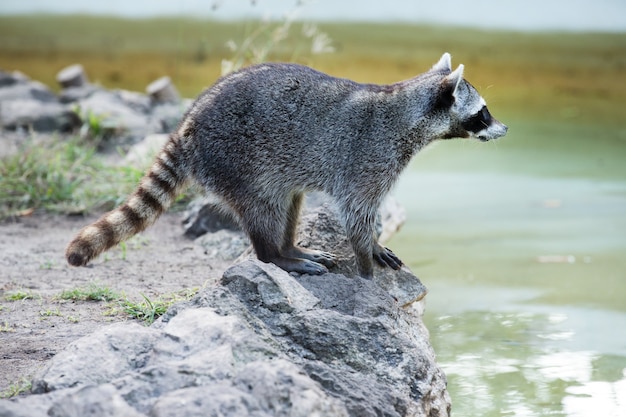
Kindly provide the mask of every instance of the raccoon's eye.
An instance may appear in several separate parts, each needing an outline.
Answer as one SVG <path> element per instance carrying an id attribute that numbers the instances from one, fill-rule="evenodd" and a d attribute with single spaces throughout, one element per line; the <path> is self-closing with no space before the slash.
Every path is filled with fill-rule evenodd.
<path id="1" fill-rule="evenodd" d="M 479 113 L 480 113 L 480 117 L 482 122 L 484 122 L 487 127 L 490 124 L 491 120 L 491 116 L 486 106 L 483 106 L 483 107 Z"/>
<path id="2" fill-rule="evenodd" d="M 490 125 L 492 118 L 486 106 L 483 106 L 481 110 L 462 123 L 463 127 L 466 131 L 476 133 L 484 129 Z"/>

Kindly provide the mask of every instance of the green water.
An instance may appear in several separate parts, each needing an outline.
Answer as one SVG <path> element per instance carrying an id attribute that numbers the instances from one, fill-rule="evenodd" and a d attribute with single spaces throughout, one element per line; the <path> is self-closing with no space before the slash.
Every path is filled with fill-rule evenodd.
<path id="1" fill-rule="evenodd" d="M 619 127 L 589 137 L 592 128 L 561 129 L 557 126 L 520 126 L 498 142 L 482 144 L 463 141 L 440 143 L 418 155 L 399 183 L 394 195 L 407 207 L 407 222 L 399 235 L 389 244 L 429 288 L 425 318 L 438 359 L 447 376 L 455 416 L 513 416 L 626 417 L 626 142 Z"/>

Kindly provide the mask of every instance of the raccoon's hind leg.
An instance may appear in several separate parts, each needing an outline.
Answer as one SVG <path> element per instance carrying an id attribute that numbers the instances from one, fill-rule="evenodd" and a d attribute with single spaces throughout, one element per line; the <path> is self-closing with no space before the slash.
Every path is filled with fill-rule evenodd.
<path id="1" fill-rule="evenodd" d="M 303 274 L 319 275 L 328 272 L 327 268 L 321 263 L 301 257 L 281 252 L 284 235 L 288 222 L 288 204 L 283 205 L 265 200 L 251 201 L 249 196 L 243 205 L 238 205 L 238 210 L 242 223 L 252 243 L 259 260 L 274 264 L 288 272 L 295 272 Z"/>
<path id="2" fill-rule="evenodd" d="M 333 254 L 326 252 L 300 247 L 295 244 L 297 232 L 297 229 L 304 193 L 297 193 L 292 197 L 290 206 L 287 212 L 287 218 L 281 253 L 284 257 L 306 259 L 321 264 L 328 268 L 330 268 L 336 265 L 336 258 Z"/>

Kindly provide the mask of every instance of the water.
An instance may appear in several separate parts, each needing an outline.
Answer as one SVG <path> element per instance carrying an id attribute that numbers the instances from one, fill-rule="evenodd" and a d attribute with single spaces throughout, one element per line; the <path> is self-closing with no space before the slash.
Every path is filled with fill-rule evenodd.
<path id="1" fill-rule="evenodd" d="M 626 329 L 626 313 L 580 307 L 559 307 L 551 305 L 536 305 L 531 302 L 533 290 L 510 291 L 510 289 L 474 286 L 466 287 L 460 286 L 453 291 L 474 299 L 463 312 L 458 309 L 464 304 L 462 300 L 451 309 L 445 308 L 439 299 L 429 304 L 428 323 L 440 363 L 448 377 L 455 415 L 470 416 L 609 416 L 614 417 L 623 416 L 626 409 L 626 360 L 624 340 L 618 338 L 619 329 Z M 431 293 L 449 293 L 450 289 L 444 285 L 438 284 L 430 287 Z M 482 301 L 480 306 L 476 304 L 477 299 Z"/>
<path id="2" fill-rule="evenodd" d="M 447 376 L 453 404 L 453 416 L 513 416 L 626 417 L 626 210 L 626 181 L 606 179 L 565 178 L 531 175 L 525 173 L 466 171 L 440 171 L 425 163 L 426 169 L 420 168 L 427 159 L 455 157 L 451 153 L 466 152 L 465 146 L 444 146 L 416 162 L 402 178 L 395 193 L 407 209 L 408 223 L 390 245 L 422 279 L 429 289 L 425 318 L 438 359 Z"/>

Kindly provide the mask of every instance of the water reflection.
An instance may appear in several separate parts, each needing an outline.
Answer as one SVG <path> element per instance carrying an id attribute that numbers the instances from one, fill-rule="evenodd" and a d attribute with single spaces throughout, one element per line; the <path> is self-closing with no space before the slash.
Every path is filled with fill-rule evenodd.
<path id="1" fill-rule="evenodd" d="M 602 416 L 624 416 L 626 413 L 626 370 L 622 379 L 614 382 L 600 381 L 590 381 L 580 386 L 574 386 L 570 387 L 566 390 L 568 394 L 563 400 L 563 407 L 567 415 L 573 417 Z"/>
<path id="2" fill-rule="evenodd" d="M 572 329 L 568 315 L 558 312 L 546 313 L 510 311 L 502 312 L 465 311 L 459 314 L 438 316 L 430 323 L 431 335 L 441 365 L 447 374 L 453 402 L 453 414 L 463 416 L 508 416 L 525 417 L 556 416 L 579 417 L 626 417 L 626 355 L 613 355 L 587 350 L 563 350 L 557 342 L 566 342 L 576 338 L 576 332 Z M 617 335 L 623 330 L 616 328 Z"/>

